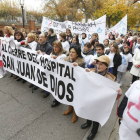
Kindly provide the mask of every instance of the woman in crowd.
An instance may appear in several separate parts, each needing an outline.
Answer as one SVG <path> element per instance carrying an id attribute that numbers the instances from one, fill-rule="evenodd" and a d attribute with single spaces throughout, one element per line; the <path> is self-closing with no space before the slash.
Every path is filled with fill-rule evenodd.
<path id="1" fill-rule="evenodd" d="M 74 66 L 79 66 L 84 68 L 85 67 L 85 63 L 83 58 L 81 54 L 81 48 L 78 46 L 72 46 L 69 51 L 70 53 L 70 55 L 63 60 L 70 62 L 71 64 L 72 62 Z M 67 110 L 62 114 L 67 115 L 73 112 L 72 123 L 73 121 L 73 123 L 77 121 L 78 118 L 75 112 L 73 107 L 71 106 L 69 106 L 68 110 Z"/>
<path id="2" fill-rule="evenodd" d="M 27 48 L 28 48 L 32 50 L 36 51 L 37 43 L 37 39 L 35 34 L 31 33 L 29 33 L 27 37 L 27 43 L 25 44 Z"/>
<path id="3" fill-rule="evenodd" d="M 23 32 L 17 31 L 14 36 L 15 42 L 17 46 L 25 45 L 25 39 L 22 33 Z M 19 81 L 23 80 L 22 83 L 26 83 L 26 80 L 24 80 L 23 79 L 19 77 L 17 80 L 18 81 Z M 14 77 L 17 78 L 17 77 L 18 76 Z"/>
<path id="4" fill-rule="evenodd" d="M 109 41 L 110 40 L 106 39 L 104 41 L 104 47 L 108 49 L 109 49 Z"/>
<path id="5" fill-rule="evenodd" d="M 98 54 L 96 52 L 96 47 L 99 43 L 100 42 L 96 39 L 92 41 L 91 44 L 91 49 L 93 53 L 93 55 L 94 55 Z"/>
<path id="6" fill-rule="evenodd" d="M 64 60 L 66 57 L 66 53 L 65 55 L 66 51 L 63 50 L 62 43 L 59 41 L 55 41 L 53 44 L 52 54 L 51 52 L 50 56 L 54 59 L 59 59 Z M 58 102 L 55 98 L 51 106 L 52 107 L 58 106 L 60 103 L 61 102 Z M 46 94 L 47 95 L 46 93 L 44 96 L 44 98 Z"/>
<path id="7" fill-rule="evenodd" d="M 68 27 L 66 30 L 66 39 L 71 45 L 72 38 L 72 34 L 70 29 Z"/>
<path id="8" fill-rule="evenodd" d="M 130 48 L 126 46 L 124 46 L 123 52 L 120 53 L 120 54 L 122 57 L 122 64 L 119 66 L 117 72 L 118 70 L 117 78 L 117 82 L 121 84 L 119 85 L 122 86 L 125 76 L 126 72 L 130 70 L 132 65 L 132 56 L 129 51 Z"/>
<path id="9" fill-rule="evenodd" d="M 94 33 L 93 32 L 92 37 L 90 41 L 90 43 L 95 40 L 99 40 L 99 38 L 98 33 Z"/>
<path id="10" fill-rule="evenodd" d="M 75 46 L 75 45 L 80 47 L 81 48 L 78 37 L 73 37 L 72 40 L 71 46 Z"/>
<path id="11" fill-rule="evenodd" d="M 117 77 L 117 70 L 119 66 L 120 66 L 122 62 L 122 58 L 120 54 L 120 51 L 117 44 L 115 43 L 113 43 L 110 49 L 110 51 L 106 51 L 106 53 L 110 59 L 110 63 L 111 61 L 109 68 L 110 68 L 109 71 L 111 73 L 116 77 Z"/>
<path id="12" fill-rule="evenodd" d="M 22 32 L 25 39 L 27 42 L 27 32 L 25 31 L 23 32 Z"/>
<path id="13" fill-rule="evenodd" d="M 14 35 L 12 27 L 8 26 L 5 26 L 4 29 L 4 38 L 7 39 L 5 40 L 9 42 L 12 41 L 14 42 Z"/>
<path id="14" fill-rule="evenodd" d="M 118 116 L 121 121 L 121 124 L 119 130 L 119 140 L 139 140 L 140 138 L 140 80 L 139 80 L 135 82 L 134 82 L 125 94 L 125 95 L 118 109 Z"/>
<path id="15" fill-rule="evenodd" d="M 95 68 L 90 69 L 86 69 L 87 73 L 88 72 L 92 71 L 105 77 L 113 81 L 115 81 L 115 76 L 108 72 L 108 67 L 110 63 L 110 60 L 107 56 L 103 55 L 95 59 L 96 61 L 97 67 Z M 90 134 L 87 138 L 87 140 L 93 140 L 98 131 L 99 125 L 99 123 L 94 121 L 93 120 L 93 124 L 92 129 Z M 87 121 L 87 122 L 81 125 L 81 128 L 84 129 L 90 127 L 92 125 L 92 121 L 88 120 Z M 120 89 L 117 90 L 117 91 L 120 96 L 122 94 Z"/>
<path id="16" fill-rule="evenodd" d="M 69 51 L 70 45 L 68 41 L 66 39 L 66 33 L 60 33 L 59 36 L 61 42 L 64 50 Z"/>
<path id="17" fill-rule="evenodd" d="M 84 50 L 83 55 L 85 62 L 85 68 L 87 68 L 92 62 L 94 58 L 93 55 L 93 51 L 91 49 L 91 45 L 88 41 L 84 46 Z"/>
<path id="18" fill-rule="evenodd" d="M 0 61 L 0 79 L 4 77 L 5 75 L 5 71 L 3 67 L 3 63 L 1 59 Z M 0 30 L 0 37 L 4 37 L 4 34 L 2 30 Z M 0 48 L 0 56 L 1 58 L 1 54 L 2 48 Z M 0 47 L 1 45 L 1 38 L 0 40 Z"/>
<path id="19" fill-rule="evenodd" d="M 26 31 L 24 30 L 26 29 L 22 28 L 20 30 L 22 33 Z"/>
<path id="20" fill-rule="evenodd" d="M 109 42 L 116 40 L 115 39 L 115 37 L 112 33 L 109 37 Z"/>
<path id="21" fill-rule="evenodd" d="M 132 83 L 136 81 L 140 76 L 140 47 L 139 45 L 138 49 L 133 57 L 132 61 L 133 63 L 133 65 L 130 72 L 133 76 L 132 81 Z"/>

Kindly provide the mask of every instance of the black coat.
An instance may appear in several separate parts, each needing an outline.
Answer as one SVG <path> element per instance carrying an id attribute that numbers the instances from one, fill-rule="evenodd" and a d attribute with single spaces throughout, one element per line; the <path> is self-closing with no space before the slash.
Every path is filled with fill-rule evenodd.
<path id="1" fill-rule="evenodd" d="M 113 74 L 116 78 L 117 76 L 117 71 L 118 67 L 122 64 L 122 58 L 120 54 L 115 54 L 113 60 L 114 65 L 113 70 Z M 108 55 L 110 52 L 111 51 L 107 51 L 106 54 Z"/>
<path id="2" fill-rule="evenodd" d="M 50 34 L 47 38 L 47 40 L 52 46 L 53 44 L 53 42 L 57 40 L 57 37 L 55 33 L 51 35 Z"/>
<path id="3" fill-rule="evenodd" d="M 118 67 L 122 64 L 122 58 L 120 54 L 115 54 L 113 60 L 114 65 L 113 70 L 113 74 L 116 78 L 117 76 L 117 71 Z"/>
<path id="4" fill-rule="evenodd" d="M 118 115 L 117 113 L 118 117 L 122 118 L 123 114 L 124 111 L 127 105 L 128 99 L 125 95 L 122 101 L 119 106 L 118 111 Z"/>
<path id="5" fill-rule="evenodd" d="M 49 55 L 50 55 L 50 54 L 52 51 L 52 46 L 50 45 L 51 44 L 46 41 L 46 43 L 42 45 L 39 43 L 37 45 L 36 51 L 41 50 L 39 51 L 44 52 Z"/>

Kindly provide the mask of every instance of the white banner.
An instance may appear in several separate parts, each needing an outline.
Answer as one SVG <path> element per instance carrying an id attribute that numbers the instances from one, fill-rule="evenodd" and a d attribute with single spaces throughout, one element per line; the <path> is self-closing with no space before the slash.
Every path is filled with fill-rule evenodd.
<path id="1" fill-rule="evenodd" d="M 82 33 L 86 33 L 87 35 L 87 39 L 90 41 L 91 38 L 93 33 L 98 33 L 99 37 L 99 42 L 102 43 L 105 38 L 106 19 L 106 15 L 105 15 L 100 18 L 96 20 L 91 22 L 92 23 L 88 23 L 72 22 L 70 21 L 60 22 L 49 19 L 45 17 L 43 17 L 42 25 L 41 28 L 41 32 L 47 32 L 49 28 L 53 28 L 57 35 L 58 35 L 62 32 L 66 32 L 66 29 L 69 28 L 71 29 L 72 34 L 79 34 L 79 39 L 83 38 L 82 37 Z"/>
<path id="2" fill-rule="evenodd" d="M 82 68 L 78 66 L 74 68 L 73 64 L 68 62 L 57 59 L 50 58 L 50 55 L 39 55 L 34 51 L 21 47 L 17 49 L 12 50 L 8 43 L 4 41 L 2 43 L 2 56 L 4 68 L 8 71 L 47 91 L 53 95 L 55 99 L 64 104 L 73 106 L 77 115 L 80 117 L 91 120 L 99 122 L 103 126 L 109 118 L 111 111 L 116 100 L 117 94 L 116 90 L 120 87 L 118 84 L 100 75 L 93 72 L 87 72 Z"/>
<path id="3" fill-rule="evenodd" d="M 127 14 L 125 17 L 114 26 L 111 28 L 107 30 L 107 34 L 109 34 L 111 31 L 113 34 L 118 33 L 119 33 L 119 37 L 121 34 L 126 35 L 127 31 Z"/>

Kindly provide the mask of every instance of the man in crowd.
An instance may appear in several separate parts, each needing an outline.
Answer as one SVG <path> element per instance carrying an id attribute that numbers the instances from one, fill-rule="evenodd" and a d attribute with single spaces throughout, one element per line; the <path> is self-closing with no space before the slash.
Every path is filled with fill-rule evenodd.
<path id="1" fill-rule="evenodd" d="M 57 40 L 56 32 L 55 34 L 54 31 L 51 27 L 48 31 L 48 35 L 47 40 L 52 46 L 53 44 L 53 42 Z"/>
<path id="2" fill-rule="evenodd" d="M 36 48 L 37 54 L 41 54 L 40 53 L 44 55 L 45 54 L 51 55 L 50 54 L 52 51 L 52 47 L 48 41 L 47 40 L 47 34 L 42 33 L 42 34 L 39 35 L 39 43 L 38 43 Z M 37 90 L 39 88 L 36 86 L 35 85 L 34 90 Z M 32 83 L 29 87 L 31 87 L 29 88 L 33 87 Z"/>
<path id="3" fill-rule="evenodd" d="M 90 68 L 94 68 L 94 67 L 96 63 L 94 60 L 95 59 L 98 57 L 103 56 L 101 55 L 105 55 L 104 52 L 104 45 L 102 44 L 98 44 L 96 47 L 96 52 L 97 54 L 92 57 L 94 58 L 92 63 L 87 67 Z"/>

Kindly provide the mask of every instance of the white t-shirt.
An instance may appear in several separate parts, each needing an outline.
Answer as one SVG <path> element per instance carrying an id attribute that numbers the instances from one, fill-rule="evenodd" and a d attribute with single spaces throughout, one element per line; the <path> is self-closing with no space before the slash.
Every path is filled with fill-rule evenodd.
<path id="1" fill-rule="evenodd" d="M 135 82 L 134 82 L 125 94 L 127 96 L 128 100 L 128 102 L 123 114 L 123 121 L 122 119 L 120 127 L 119 131 L 119 133 L 120 139 L 118 140 L 140 140 L 140 138 L 136 132 L 139 128 L 140 130 L 140 80 L 139 80 Z"/>
<path id="2" fill-rule="evenodd" d="M 107 56 L 109 57 L 110 61 L 109 68 L 115 67 L 114 66 L 114 62 L 113 61 L 115 53 L 111 53 L 111 51 Z"/>
<path id="3" fill-rule="evenodd" d="M 84 45 L 88 42 L 89 42 L 87 38 L 83 39 L 81 39 L 79 43 L 80 43 L 82 52 L 84 51 Z"/>
<path id="4" fill-rule="evenodd" d="M 85 68 L 89 67 L 87 66 L 90 65 L 92 62 L 93 64 L 94 59 L 95 59 L 93 55 L 84 55 L 83 53 L 83 55 L 85 62 Z"/>
<path id="5" fill-rule="evenodd" d="M 38 43 L 34 41 L 30 43 L 28 43 L 28 44 L 31 49 L 32 50 L 36 51 L 37 44 Z"/>
<path id="6" fill-rule="evenodd" d="M 64 50 L 67 50 L 69 52 L 70 45 L 66 40 L 65 42 L 61 42 Z"/>
<path id="7" fill-rule="evenodd" d="M 66 56 L 65 54 L 63 54 L 59 55 L 56 59 L 60 59 L 63 60 L 67 57 Z M 50 57 L 54 55 L 50 54 Z"/>
<path id="8" fill-rule="evenodd" d="M 118 67 L 118 71 L 121 72 L 126 72 L 127 71 L 128 63 L 131 62 L 132 62 L 132 55 L 130 53 L 126 54 L 123 54 L 121 51 L 120 55 L 122 56 L 122 64 Z"/>

